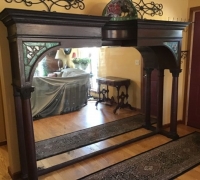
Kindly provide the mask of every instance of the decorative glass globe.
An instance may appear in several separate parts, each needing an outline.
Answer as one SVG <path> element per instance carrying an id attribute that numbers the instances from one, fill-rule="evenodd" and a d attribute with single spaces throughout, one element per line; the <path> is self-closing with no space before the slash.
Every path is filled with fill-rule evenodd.
<path id="1" fill-rule="evenodd" d="M 111 20 L 116 21 L 122 21 L 127 20 L 136 19 L 138 18 L 136 9 L 131 1 L 132 0 L 111 0 L 106 6 L 103 11 L 102 15 L 105 16 L 112 17 Z"/>

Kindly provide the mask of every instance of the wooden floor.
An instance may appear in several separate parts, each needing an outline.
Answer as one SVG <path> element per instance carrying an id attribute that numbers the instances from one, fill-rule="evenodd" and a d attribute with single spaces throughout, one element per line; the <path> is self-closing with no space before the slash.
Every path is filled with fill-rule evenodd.
<path id="1" fill-rule="evenodd" d="M 139 113 L 128 109 L 121 109 L 117 114 L 113 114 L 113 107 L 111 107 L 101 104 L 98 105 L 98 109 L 95 108 L 95 102 L 89 102 L 87 106 L 83 107 L 80 111 L 75 112 L 60 116 L 56 116 L 40 120 L 34 121 L 35 140 L 38 141 L 68 133 L 82 129 L 113 121 L 119 119 L 133 115 Z M 82 177 L 99 170 L 141 153 L 170 141 L 171 140 L 161 135 L 156 135 L 149 138 L 144 139 L 139 141 L 111 151 L 83 161 L 48 174 L 39 177 L 39 180 L 74 180 Z M 63 162 L 88 153 L 96 151 L 104 147 L 108 147 L 115 144 L 131 138 L 136 137 L 149 132 L 143 128 L 139 130 L 133 132 L 135 133 L 127 133 L 123 135 L 88 146 L 69 153 L 62 154 L 58 156 L 39 161 L 38 164 L 39 167 L 48 167 L 54 165 L 58 163 Z M 0 146 L 0 179 L 5 180 L 11 179 L 7 173 L 8 161 L 8 156 L 6 146 Z M 189 171 L 176 179 L 180 180 L 200 180 L 200 166 L 197 167 Z M 181 136 L 188 134 L 194 131 L 200 131 L 196 129 L 183 125 L 179 124 L 178 127 L 178 134 Z"/>

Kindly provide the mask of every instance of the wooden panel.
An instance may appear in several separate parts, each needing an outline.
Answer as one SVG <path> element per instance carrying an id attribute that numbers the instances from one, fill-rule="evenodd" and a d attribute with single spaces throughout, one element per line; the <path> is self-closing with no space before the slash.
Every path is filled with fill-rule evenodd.
<path id="1" fill-rule="evenodd" d="M 180 30 L 168 30 L 152 29 L 140 29 L 138 32 L 138 38 L 144 37 L 147 38 L 151 37 L 152 38 L 167 38 L 165 37 L 169 38 L 173 38 L 171 37 L 176 38 L 181 37 L 182 39 L 182 31 Z"/>
<path id="2" fill-rule="evenodd" d="M 198 128 L 200 128 L 200 86 L 200 52 L 199 48 L 200 44 L 200 34 L 199 36 L 200 28 L 200 12 L 197 12 L 195 15 L 194 33 L 193 40 L 192 60 L 191 69 L 190 91 L 189 96 L 188 118 L 188 125 Z"/>
<path id="3" fill-rule="evenodd" d="M 158 99 L 158 72 L 155 68 L 152 72 L 151 77 L 151 115 L 157 117 L 157 113 Z M 145 91 L 144 93 L 145 85 L 145 79 L 143 82 L 143 93 L 142 91 L 143 95 L 141 96 L 145 97 Z M 144 106 L 144 102 L 141 103 L 143 103 L 142 106 Z M 143 109 L 143 114 L 144 112 L 144 107 Z M 146 77 L 144 74 L 144 78 Z M 145 74 L 145 72 L 142 73 Z"/>
<path id="4" fill-rule="evenodd" d="M 155 70 L 152 72 L 151 83 L 151 115 L 156 116 L 157 116 L 157 111 L 158 95 L 158 79 L 157 70 Z"/>
<path id="5" fill-rule="evenodd" d="M 78 28 L 75 26 L 64 26 L 50 25 L 32 24 L 18 24 L 17 26 L 18 30 L 17 31 L 18 36 L 24 36 L 29 35 L 32 37 L 36 36 L 37 37 L 58 37 L 56 38 L 63 37 L 100 37 L 101 39 L 101 29 L 97 27 L 82 27 Z"/>

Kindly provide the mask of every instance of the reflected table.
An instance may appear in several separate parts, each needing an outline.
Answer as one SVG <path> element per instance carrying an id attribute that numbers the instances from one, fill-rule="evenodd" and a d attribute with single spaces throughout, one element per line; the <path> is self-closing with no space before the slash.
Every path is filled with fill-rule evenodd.
<path id="1" fill-rule="evenodd" d="M 131 110 L 135 109 L 128 103 L 128 96 L 129 98 L 128 92 L 128 88 L 130 84 L 130 79 L 123 78 L 110 76 L 106 76 L 108 77 L 100 77 L 96 79 L 96 80 L 98 84 L 98 93 L 99 97 L 98 100 L 95 105 L 97 107 L 99 102 L 105 102 L 110 105 L 111 105 L 115 102 L 113 97 L 109 98 L 109 86 L 115 87 L 117 90 L 117 105 L 113 112 L 116 113 L 116 111 L 120 108 L 125 108 L 127 107 L 131 109 Z M 126 86 L 125 87 L 126 92 L 124 94 L 123 90 L 120 95 L 120 89 L 122 86 Z M 104 88 L 101 89 L 101 85 L 104 85 L 102 84 L 106 85 L 106 89 Z"/>

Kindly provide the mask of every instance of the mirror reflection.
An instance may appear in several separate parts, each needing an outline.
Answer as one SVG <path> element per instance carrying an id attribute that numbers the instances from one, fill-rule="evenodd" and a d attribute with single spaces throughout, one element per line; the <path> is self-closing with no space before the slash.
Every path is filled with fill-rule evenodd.
<path id="1" fill-rule="evenodd" d="M 85 105 L 87 105 L 89 88 L 90 89 L 94 87 L 91 87 L 93 79 L 96 77 L 96 69 L 93 74 L 92 67 L 95 67 L 97 62 L 92 56 L 96 55 L 95 49 L 92 50 L 93 54 L 85 48 L 80 50 L 74 49 L 70 54 L 68 51 L 64 51 L 64 49 L 58 49 L 57 51 L 53 51 L 45 56 L 39 63 L 35 71 L 33 82 L 33 86 L 35 87 L 35 91 L 33 92 L 31 100 L 32 108 L 32 114 L 34 119 L 37 119 L 60 114 L 65 114 L 74 111 L 78 110 Z M 94 60 L 90 61 L 92 57 Z"/>
<path id="2" fill-rule="evenodd" d="M 36 144 L 37 163 L 39 168 L 44 169 L 55 166 L 59 164 L 69 162 L 72 160 L 78 161 L 80 158 L 101 150 L 104 146 L 109 148 L 111 144 L 107 143 L 109 137 L 115 136 L 118 134 L 110 134 L 111 130 L 99 129 L 92 129 L 88 132 L 83 130 L 99 126 L 111 122 L 116 122 L 124 118 L 130 117 L 139 113 L 136 109 L 140 109 L 141 103 L 141 66 L 140 64 L 141 56 L 135 49 L 130 47 L 126 48 L 117 47 L 113 48 L 109 47 L 105 47 L 99 48 L 94 47 L 90 48 L 70 48 L 66 49 L 62 48 L 50 52 L 39 62 L 34 74 L 32 85 L 36 88 L 32 94 L 31 99 L 31 105 L 33 118 L 34 132 Z M 123 86 L 119 88 L 119 95 L 116 87 L 104 85 L 103 83 L 99 89 L 97 81 L 98 77 L 107 77 L 107 76 L 123 78 L 124 79 L 130 79 L 130 84 L 128 87 L 128 96 L 123 103 L 128 103 L 135 109 L 125 108 L 119 108 L 115 114 L 113 111 L 118 104 L 118 97 L 122 92 L 126 95 L 126 88 Z M 148 130 L 143 129 L 134 132 L 130 137 L 148 133 Z M 100 97 L 104 97 L 114 100 L 111 103 L 107 101 L 96 104 Z M 109 88 L 108 93 L 99 95 L 99 91 L 107 90 Z M 134 58 L 140 63 L 136 64 Z M 65 139 L 66 134 L 68 139 Z"/>

